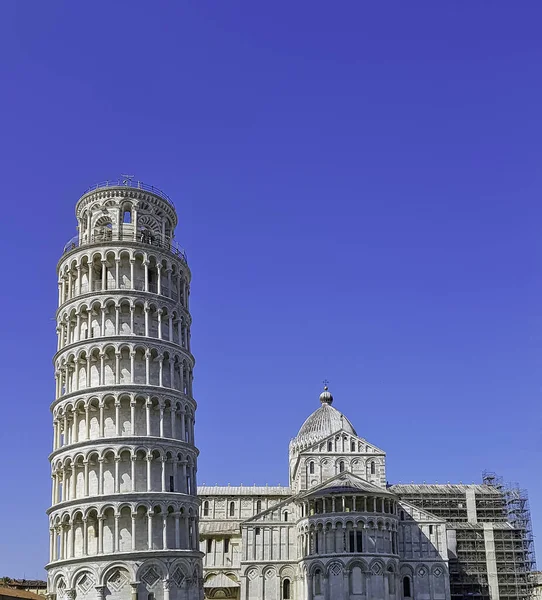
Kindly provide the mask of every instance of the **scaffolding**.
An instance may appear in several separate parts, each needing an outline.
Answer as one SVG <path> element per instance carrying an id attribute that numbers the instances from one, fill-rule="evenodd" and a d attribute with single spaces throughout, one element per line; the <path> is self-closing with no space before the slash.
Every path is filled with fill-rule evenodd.
<path id="1" fill-rule="evenodd" d="M 484 484 L 496 488 L 502 493 L 505 504 L 506 519 L 512 529 L 495 531 L 495 546 L 497 557 L 497 569 L 499 576 L 499 588 L 501 596 L 513 598 L 524 597 L 529 597 L 534 583 L 533 574 L 536 570 L 536 561 L 533 534 L 527 490 L 520 488 L 518 484 L 505 484 L 502 478 L 491 472 L 483 472 L 483 478 Z M 521 596 L 513 594 L 514 590 L 521 592 Z"/>
<path id="2" fill-rule="evenodd" d="M 449 556 L 451 600 L 463 600 L 474 597 L 478 600 L 491 600 L 490 588 L 498 584 L 499 600 L 530 600 L 533 582 L 532 575 L 536 567 L 533 538 L 527 493 L 516 485 L 505 485 L 502 479 L 492 472 L 483 472 L 482 485 L 425 484 L 393 485 L 390 490 L 406 501 L 447 521 L 447 529 L 452 530 L 456 541 L 455 552 Z"/>

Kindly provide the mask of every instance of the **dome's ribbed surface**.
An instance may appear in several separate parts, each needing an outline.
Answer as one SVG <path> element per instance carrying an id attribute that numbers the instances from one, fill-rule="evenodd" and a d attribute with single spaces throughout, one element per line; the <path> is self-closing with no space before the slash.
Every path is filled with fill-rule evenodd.
<path id="1" fill-rule="evenodd" d="M 295 444 L 311 443 L 325 438 L 339 431 L 343 430 L 350 434 L 357 435 L 350 421 L 340 412 L 328 403 L 323 403 L 320 407 L 309 416 L 303 424 L 293 442 Z"/>

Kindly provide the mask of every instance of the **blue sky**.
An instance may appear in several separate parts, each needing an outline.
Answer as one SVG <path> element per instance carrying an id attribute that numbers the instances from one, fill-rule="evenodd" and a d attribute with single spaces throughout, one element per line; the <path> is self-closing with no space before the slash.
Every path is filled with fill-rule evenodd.
<path id="1" fill-rule="evenodd" d="M 200 483 L 287 484 L 287 444 L 317 404 L 323 378 L 329 379 L 336 406 L 350 418 L 359 434 L 387 451 L 389 482 L 479 482 L 481 470 L 491 469 L 529 489 L 536 534 L 542 536 L 542 498 L 540 426 L 542 326 L 542 140 L 541 5 L 537 2 L 342 2 L 296 1 L 77 2 L 4 0 L 0 4 L 2 229 L 1 342 L 0 575 L 42 577 L 48 549 L 47 508 L 51 499 L 48 456 L 51 446 L 52 356 L 55 350 L 56 264 L 65 241 L 75 234 L 74 203 L 89 184 L 128 172 L 167 191 L 175 199 L 180 221 L 177 237 L 187 250 L 192 270 L 193 349 L 197 362 L 195 384 Z"/>

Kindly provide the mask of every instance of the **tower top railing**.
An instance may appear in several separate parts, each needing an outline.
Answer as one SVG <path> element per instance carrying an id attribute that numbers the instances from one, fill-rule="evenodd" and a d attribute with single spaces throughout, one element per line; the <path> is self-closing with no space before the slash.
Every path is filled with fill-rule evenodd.
<path id="1" fill-rule="evenodd" d="M 89 240 L 80 241 L 77 235 L 73 237 L 64 245 L 63 254 L 70 252 L 78 248 L 91 245 L 102 245 L 111 242 L 116 242 L 129 241 L 168 250 L 183 260 L 188 265 L 186 251 L 178 244 L 176 240 L 163 240 L 158 236 L 150 237 L 141 231 L 135 240 L 133 233 L 122 233 L 115 235 L 111 232 L 109 235 L 99 234 L 91 236 Z"/>
<path id="2" fill-rule="evenodd" d="M 83 194 L 84 196 L 88 193 L 102 188 L 123 187 L 148 191 L 162 198 L 173 208 L 175 208 L 173 202 L 166 192 L 154 186 L 146 184 L 141 181 L 134 181 L 131 179 L 119 179 L 115 180 L 110 180 L 99 182 L 88 187 Z"/>

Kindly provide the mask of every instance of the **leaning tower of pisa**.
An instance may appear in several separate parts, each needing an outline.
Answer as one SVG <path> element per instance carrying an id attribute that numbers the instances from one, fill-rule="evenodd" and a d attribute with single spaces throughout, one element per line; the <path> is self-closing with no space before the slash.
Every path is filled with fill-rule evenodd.
<path id="1" fill-rule="evenodd" d="M 56 389 L 52 410 L 54 430 L 53 450 L 50 456 L 52 479 L 52 504 L 48 512 L 50 532 L 50 560 L 48 564 L 48 593 L 53 600 L 197 600 L 202 598 L 202 555 L 198 548 L 198 500 L 196 494 L 197 449 L 194 442 L 195 403 L 192 393 L 193 358 L 190 348 L 189 290 L 191 276 L 185 254 L 173 239 L 178 216 L 167 194 L 140 182 L 102 183 L 88 190 L 75 205 L 79 234 L 68 243 L 58 264 L 57 352 L 54 358 Z"/>

